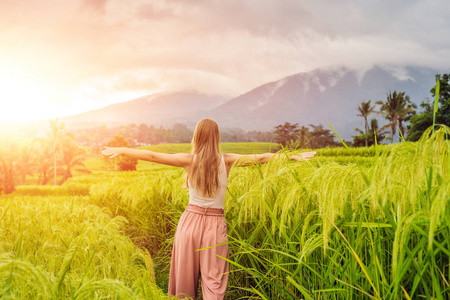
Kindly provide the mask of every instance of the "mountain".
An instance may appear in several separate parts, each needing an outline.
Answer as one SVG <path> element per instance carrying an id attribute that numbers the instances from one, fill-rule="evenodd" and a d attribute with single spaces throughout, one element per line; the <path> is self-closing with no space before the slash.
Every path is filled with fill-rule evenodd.
<path id="1" fill-rule="evenodd" d="M 196 91 L 186 91 L 168 94 L 157 94 L 146 96 L 126 102 L 113 104 L 104 108 L 94 110 L 63 119 L 71 128 L 95 126 L 99 124 L 125 124 L 133 123 L 137 124 L 144 123 L 160 126 L 170 126 L 176 123 L 194 123 L 190 126 L 195 126 L 194 121 L 190 121 L 190 116 L 196 116 L 210 110 L 224 102 L 226 98 L 219 96 L 206 95 Z"/>
<path id="2" fill-rule="evenodd" d="M 389 91 L 405 91 L 414 103 L 420 104 L 426 97 L 430 97 L 430 89 L 434 85 L 436 70 L 416 67 L 397 68 L 376 66 L 363 73 L 343 67 L 323 69 L 317 69 L 310 72 L 296 74 L 271 83 L 264 84 L 213 109 L 211 115 L 223 126 L 244 128 L 248 130 L 271 130 L 275 126 L 284 122 L 299 123 L 298 125 L 321 124 L 328 128 L 327 121 L 333 126 L 341 137 L 349 140 L 355 133 L 355 128 L 363 128 L 363 122 L 361 117 L 357 117 L 357 107 L 363 101 L 372 100 L 373 105 L 378 100 L 385 100 Z M 368 118 L 379 118 L 379 124 L 386 124 L 385 120 L 374 114 Z"/>
<path id="3" fill-rule="evenodd" d="M 156 125 L 170 126 L 176 123 L 183 123 L 193 128 L 199 119 L 205 117 L 212 117 L 218 122 L 221 129 L 240 128 L 247 130 L 271 130 L 277 125 L 287 122 L 296 123 L 300 125 L 321 124 L 328 128 L 328 121 L 341 137 L 348 140 L 356 134 L 355 128 L 364 128 L 362 117 L 357 117 L 357 107 L 363 101 L 372 100 L 373 105 L 377 100 L 385 100 L 388 91 L 406 92 L 414 103 L 419 104 L 426 98 L 431 96 L 430 90 L 435 83 L 435 75 L 443 72 L 421 67 L 411 67 L 375 66 L 363 72 L 343 67 L 317 69 L 312 71 L 293 75 L 260 86 L 246 93 L 227 101 L 219 96 L 209 96 L 196 92 L 185 92 L 163 95 L 155 95 L 144 97 L 123 103 L 116 104 L 66 119 L 70 123 L 87 123 L 95 121 L 106 123 L 116 122 L 129 123 L 146 123 Z M 368 118 L 378 118 L 380 126 L 386 124 L 385 120 L 374 114 Z"/>

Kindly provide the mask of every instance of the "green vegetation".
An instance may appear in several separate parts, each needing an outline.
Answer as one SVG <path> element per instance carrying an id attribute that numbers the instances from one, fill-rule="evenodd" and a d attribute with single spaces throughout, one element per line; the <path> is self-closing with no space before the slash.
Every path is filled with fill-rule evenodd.
<path id="1" fill-rule="evenodd" d="M 368 141 L 369 135 L 370 137 L 369 132 L 368 117 L 371 113 L 375 112 L 375 106 L 371 106 L 371 100 L 366 101 L 368 102 L 363 101 L 360 106 L 357 107 L 358 112 L 357 116 L 363 117 L 365 122 L 365 129 L 363 133 L 361 132 L 364 136 L 365 143 L 365 147 L 369 147 Z M 376 131 L 379 128 L 374 130 Z M 378 123 L 377 126 L 378 127 Z"/>
<path id="2" fill-rule="evenodd" d="M 286 147 L 290 149 L 308 148 L 317 149 L 325 147 L 341 146 L 335 141 L 334 136 L 329 129 L 324 129 L 322 125 L 317 125 L 309 124 L 310 128 L 303 126 L 300 129 L 298 123 L 292 124 L 286 121 L 283 125 L 279 125 L 275 127 L 274 133 L 276 134 L 276 141 Z"/>
<path id="3" fill-rule="evenodd" d="M 188 143 L 192 140 L 193 131 L 184 124 L 177 123 L 170 127 L 156 127 L 152 125 L 142 124 L 137 125 L 135 124 L 122 125 L 117 127 L 107 127 L 104 125 L 99 127 L 80 129 L 75 131 L 78 143 L 85 146 L 104 145 L 109 140 L 118 135 L 124 136 L 130 143 L 132 147 L 138 146 L 180 143 Z M 234 128 L 230 129 L 226 129 L 220 132 L 222 142 L 270 142 L 274 140 L 274 133 L 270 131 L 245 131 L 239 128 Z"/>
<path id="4" fill-rule="evenodd" d="M 434 124 L 442 124 L 450 126 L 450 74 L 442 74 L 444 75 L 437 74 L 436 77 L 437 82 L 439 82 L 439 86 L 433 87 L 430 91 L 434 99 L 434 103 L 430 103 L 430 100 L 423 101 L 420 106 L 425 110 L 419 114 L 412 116 L 410 120 L 409 132 L 407 140 L 412 141 L 416 141 L 421 137 L 425 130 Z"/>
<path id="5" fill-rule="evenodd" d="M 270 143 L 257 142 L 253 143 L 221 143 L 220 147 L 223 153 L 230 153 L 249 154 L 258 153 L 275 152 L 280 149 L 279 145 L 275 143 Z M 140 147 L 141 149 L 145 149 L 158 152 L 171 153 L 190 153 L 191 149 L 191 143 L 181 143 L 179 144 L 164 144 L 148 146 Z"/>
<path id="6" fill-rule="evenodd" d="M 396 91 L 387 93 L 387 97 L 386 101 L 378 100 L 376 104 L 380 105 L 380 111 L 389 123 L 379 129 L 382 131 L 389 128 L 391 134 L 390 135 L 391 143 L 393 143 L 397 128 L 398 128 L 401 136 L 405 136 L 407 132 L 405 122 L 409 121 L 409 120 L 414 113 L 414 108 L 417 107 L 404 92 L 398 92 Z"/>
<path id="7" fill-rule="evenodd" d="M 51 188 L 53 192 L 61 186 L 40 187 L 46 196 L 24 196 L 4 197 L 0 199 L 0 298 L 5 299 L 139 299 L 164 298 L 163 293 L 155 286 L 152 261 L 147 251 L 138 248 L 120 231 L 127 223 L 126 219 L 118 216 L 113 218 L 108 210 L 95 205 L 91 205 L 88 196 L 71 196 L 74 191 L 68 188 L 61 192 L 61 196 L 49 195 L 45 190 Z"/>
<path id="8" fill-rule="evenodd" d="M 449 278 L 450 274 L 450 153 L 449 128 L 442 126 L 431 135 L 431 127 L 421 141 L 356 148 L 318 148 L 316 158 L 308 162 L 292 162 L 283 156 L 264 165 L 231 169 L 226 200 L 226 217 L 229 228 L 230 258 L 231 269 L 227 299 L 444 299 L 450 298 Z M 100 156 L 87 159 L 85 164 L 92 174 L 77 173 L 61 186 L 19 185 L 13 194 L 0 196 L 0 298 L 25 299 L 161 299 L 167 289 L 171 247 L 177 222 L 188 201 L 188 192 L 184 187 L 185 175 L 182 169 L 139 161 L 137 171 L 123 172 L 107 170 L 104 160 Z M 223 152 L 258 153 L 274 150 L 274 143 L 222 144 Z M 190 144 L 173 144 L 144 147 L 151 150 L 167 152 L 189 152 Z"/>
<path id="9" fill-rule="evenodd" d="M 0 192 L 8 194 L 14 192 L 16 184 L 25 184 L 27 176 L 32 176 L 34 183 L 45 185 L 53 181 L 53 185 L 61 184 L 73 176 L 72 172 L 75 171 L 89 173 L 90 171 L 86 169 L 83 163 L 86 154 L 85 150 L 78 146 L 75 142 L 73 134 L 65 131 L 64 124 L 59 124 L 56 119 L 50 122 L 50 129 L 46 136 L 36 138 L 25 145 L 23 143 L 23 138 L 8 140 L 8 143 L 4 144 L 0 147 Z M 21 145 L 21 149 L 16 145 Z M 82 167 L 77 170 L 76 167 Z"/>
<path id="10" fill-rule="evenodd" d="M 104 157 L 105 161 L 110 165 L 114 165 L 114 169 L 116 170 L 123 171 L 132 171 L 136 170 L 136 166 L 138 162 L 138 160 L 134 158 L 124 156 L 120 156 L 112 159 L 108 157 Z M 122 136 L 117 136 L 117 134 L 114 138 L 109 141 L 106 145 L 108 147 L 130 147 L 130 145 L 128 141 Z"/>
<path id="11" fill-rule="evenodd" d="M 433 104 L 428 98 L 419 105 L 425 110 L 418 114 L 414 111 L 417 106 L 411 102 L 408 96 L 403 92 L 388 92 L 386 101 L 377 100 L 376 104 L 380 105 L 379 111 L 375 111 L 375 107 L 370 107 L 370 101 L 361 103 L 357 108 L 358 112 L 357 116 L 363 117 L 365 121 L 365 130 L 355 129 L 360 134 L 357 136 L 353 136 L 353 147 L 359 147 L 365 145 L 366 147 L 375 144 L 375 135 L 378 142 L 384 139 L 385 130 L 389 128 L 391 144 L 393 143 L 397 128 L 399 129 L 400 140 L 417 141 L 429 127 L 438 124 L 450 126 L 450 74 L 436 74 L 436 86 L 432 87 L 430 91 L 434 99 Z M 368 115 L 373 112 L 382 114 L 389 123 L 378 129 L 378 124 L 376 119 L 371 119 L 371 126 L 370 131 L 367 120 Z M 404 124 L 409 121 L 409 126 Z"/>
<path id="12" fill-rule="evenodd" d="M 355 130 L 361 134 L 357 136 L 353 136 L 353 141 L 352 146 L 355 147 L 362 147 L 364 146 L 366 141 L 367 141 L 368 146 L 371 146 L 384 141 L 386 137 L 385 134 L 387 133 L 384 131 L 380 131 L 378 124 L 378 120 L 376 119 L 371 119 L 370 126 L 369 131 L 368 129 L 368 134 L 364 134 L 361 130 L 357 128 Z"/>

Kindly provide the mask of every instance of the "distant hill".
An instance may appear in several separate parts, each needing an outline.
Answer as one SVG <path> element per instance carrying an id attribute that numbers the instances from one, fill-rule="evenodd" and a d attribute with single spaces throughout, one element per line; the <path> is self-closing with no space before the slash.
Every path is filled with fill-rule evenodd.
<path id="1" fill-rule="evenodd" d="M 406 93 L 417 105 L 430 95 L 430 90 L 435 81 L 435 75 L 443 72 L 419 67 L 384 67 L 376 66 L 363 73 L 343 67 L 318 69 L 308 72 L 296 74 L 258 87 L 244 94 L 227 101 L 221 97 L 209 96 L 196 92 L 188 92 L 149 96 L 95 110 L 67 119 L 67 121 L 88 123 L 95 121 L 106 123 L 145 123 L 157 125 L 171 126 L 175 123 L 183 123 L 192 128 L 201 117 L 211 117 L 217 120 L 221 128 L 241 128 L 247 130 L 272 130 L 274 126 L 285 122 L 298 123 L 302 125 L 321 124 L 328 128 L 328 121 L 344 139 L 351 139 L 356 127 L 363 128 L 362 118 L 356 116 L 359 103 L 372 99 L 372 103 L 378 100 L 385 100 L 387 92 L 396 90 Z M 381 125 L 386 123 L 382 118 L 378 117 Z"/>
<path id="2" fill-rule="evenodd" d="M 299 123 L 300 125 L 321 124 L 328 128 L 328 121 L 344 139 L 350 139 L 355 133 L 355 127 L 363 128 L 362 118 L 356 116 L 357 112 L 357 107 L 363 101 L 372 100 L 373 105 L 378 100 L 385 100 L 387 91 L 405 91 L 416 104 L 420 104 L 426 97 L 430 97 L 430 90 L 434 83 L 436 71 L 423 68 L 406 68 L 398 70 L 375 67 L 362 74 L 350 69 L 342 67 L 329 69 L 317 69 L 310 72 L 293 75 L 274 82 L 268 83 L 230 100 L 214 109 L 212 115 L 222 126 L 240 127 L 253 130 L 271 129 L 276 125 L 284 122 Z M 379 116 L 380 124 L 386 123 Z M 374 113 L 370 118 L 377 118 Z"/>
<path id="3" fill-rule="evenodd" d="M 200 93 L 196 91 L 187 91 L 168 94 L 156 94 L 147 96 L 121 103 L 117 103 L 103 108 L 90 111 L 62 119 L 71 127 L 82 127 L 97 126 L 97 124 L 128 124 L 133 123 L 137 124 L 144 123 L 160 126 L 170 126 L 176 123 L 189 123 L 192 115 L 194 120 L 198 114 L 202 114 L 225 102 L 226 98 L 219 96 L 213 96 Z M 195 123 L 190 125 L 195 127 Z"/>

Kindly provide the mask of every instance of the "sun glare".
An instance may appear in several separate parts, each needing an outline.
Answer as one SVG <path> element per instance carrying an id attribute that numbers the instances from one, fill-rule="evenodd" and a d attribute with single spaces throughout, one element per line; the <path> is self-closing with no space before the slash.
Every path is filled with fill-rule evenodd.
<path id="1" fill-rule="evenodd" d="M 3 70 L 0 70 L 0 90 L 1 94 L 0 109 L 0 121 L 13 122 L 21 122 L 34 121 L 44 119 L 49 116 L 48 112 L 50 100 L 48 97 L 49 93 L 41 84 L 29 76 L 15 72 L 7 72 Z"/>

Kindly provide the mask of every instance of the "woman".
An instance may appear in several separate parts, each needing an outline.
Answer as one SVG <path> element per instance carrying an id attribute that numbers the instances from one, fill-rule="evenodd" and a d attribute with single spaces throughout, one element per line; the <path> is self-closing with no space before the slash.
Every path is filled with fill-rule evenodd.
<path id="1" fill-rule="evenodd" d="M 189 297 L 196 299 L 199 276 L 200 274 L 203 298 L 208 300 L 224 298 L 227 283 L 229 263 L 220 257 L 228 257 L 227 232 L 227 226 L 224 216 L 224 204 L 229 172 L 232 166 L 245 166 L 257 163 L 267 163 L 276 154 L 270 153 L 255 155 L 221 154 L 219 148 L 220 137 L 218 125 L 214 120 L 206 118 L 199 121 L 195 129 L 192 141 L 192 154 L 171 154 L 159 153 L 151 151 L 125 148 L 107 148 L 101 153 L 112 158 L 119 155 L 123 155 L 152 162 L 173 166 L 182 167 L 186 170 L 187 176 L 186 182 L 189 189 L 189 203 L 178 224 L 174 241 L 169 281 L 169 294 L 180 298 Z M 299 156 L 293 155 L 289 159 L 299 161 L 311 159 L 317 152 L 306 152 Z"/>

